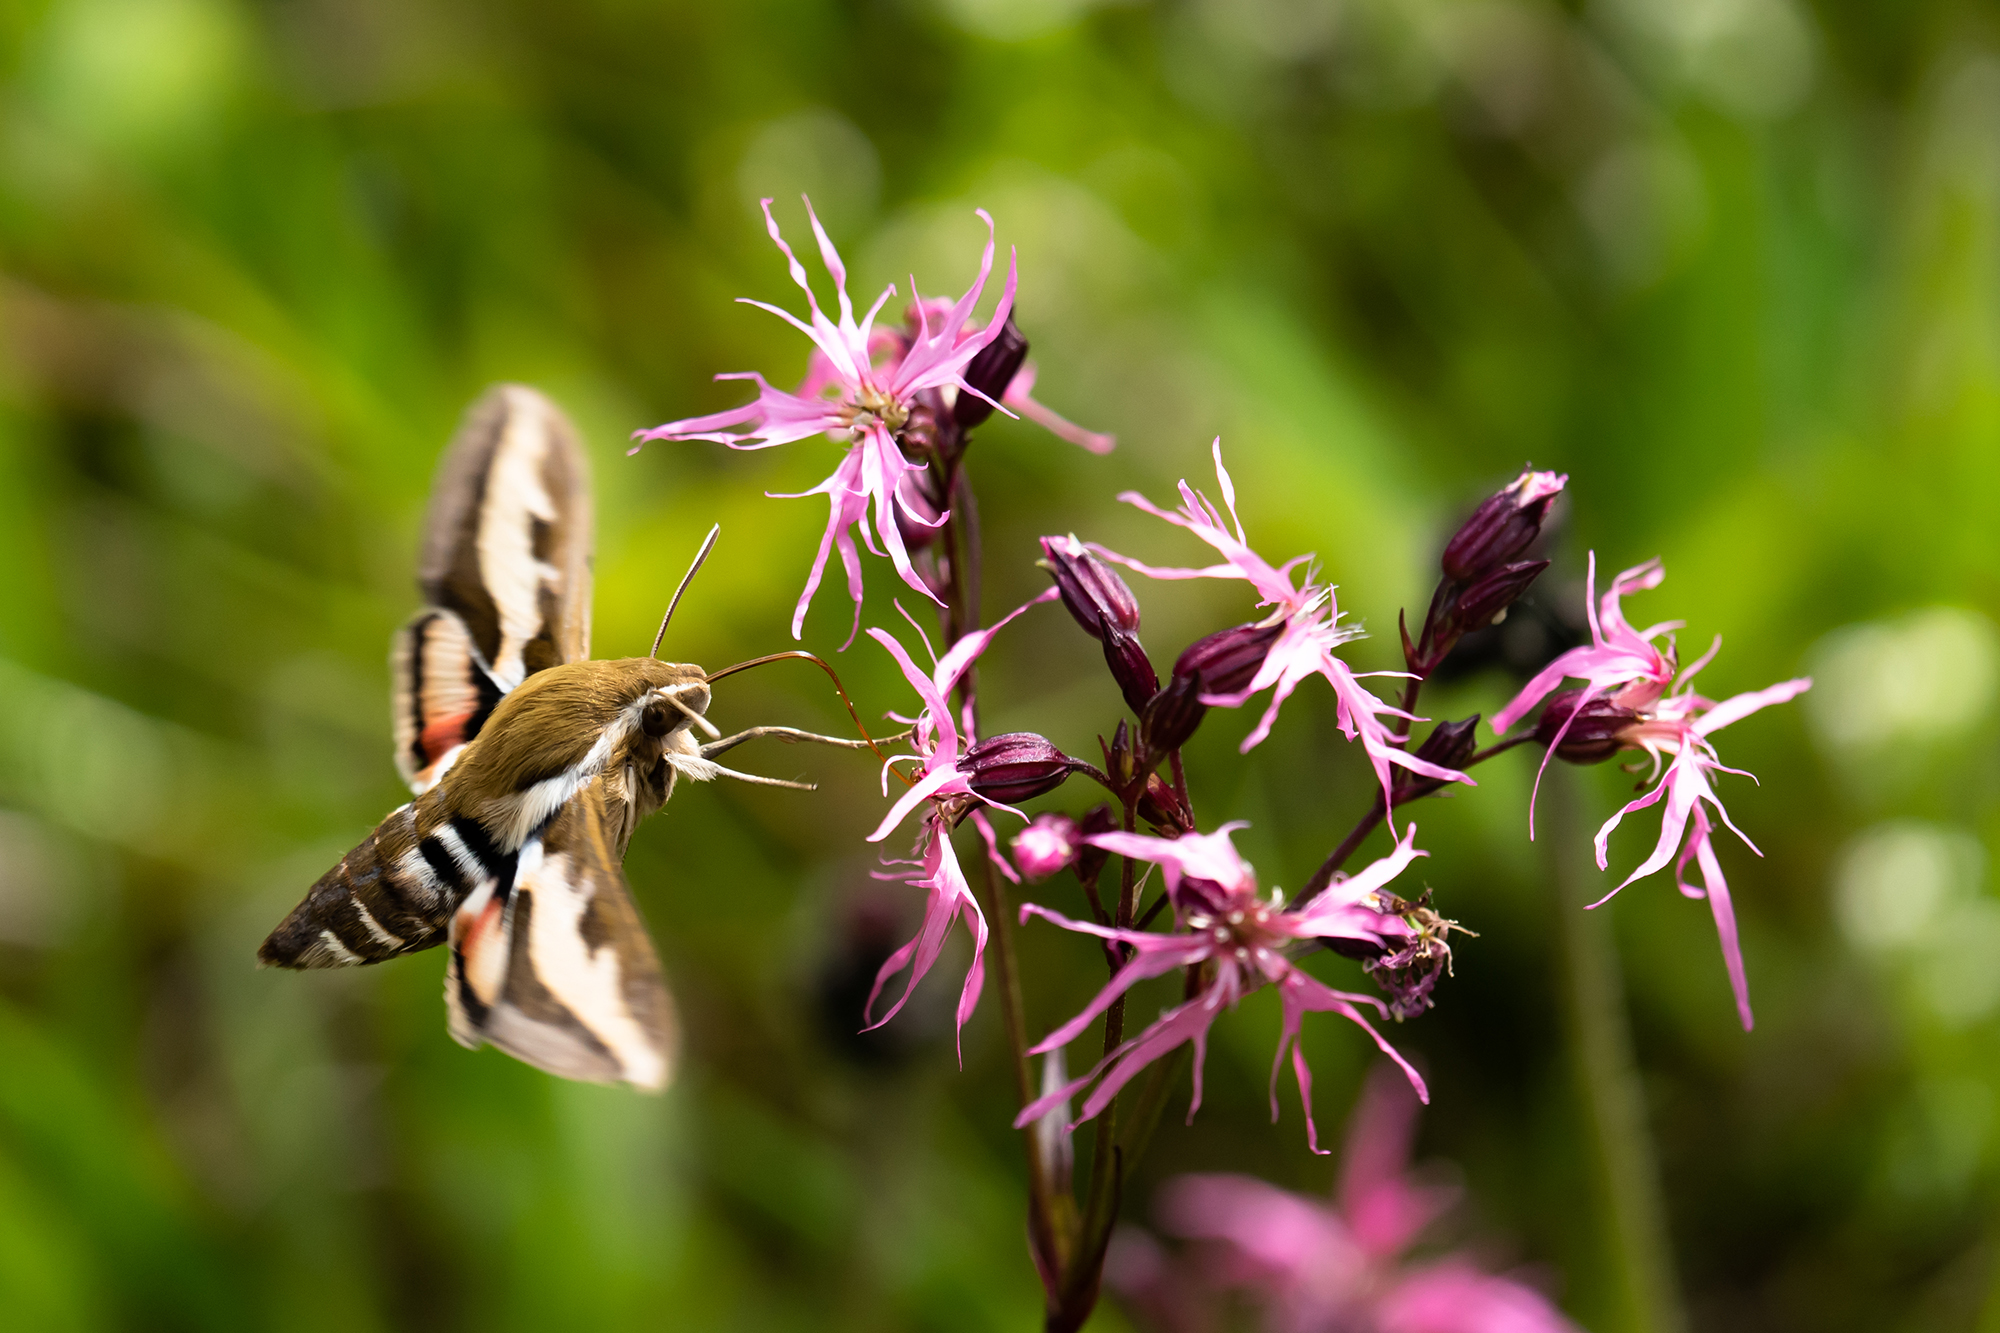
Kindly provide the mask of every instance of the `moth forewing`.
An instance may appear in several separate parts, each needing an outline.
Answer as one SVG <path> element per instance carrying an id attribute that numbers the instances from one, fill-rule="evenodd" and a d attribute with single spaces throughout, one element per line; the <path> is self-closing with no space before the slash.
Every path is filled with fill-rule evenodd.
<path id="1" fill-rule="evenodd" d="M 656 955 L 625 881 L 607 830 L 607 783 L 600 777 L 583 788 L 521 849 L 514 878 L 485 901 L 468 900 L 452 926 L 453 952 L 445 986 L 451 1031 L 460 1042 L 473 1047 L 485 1042 L 552 1074 L 589 1081 L 624 1082 L 653 1091 L 666 1085 L 677 1031 Z"/>

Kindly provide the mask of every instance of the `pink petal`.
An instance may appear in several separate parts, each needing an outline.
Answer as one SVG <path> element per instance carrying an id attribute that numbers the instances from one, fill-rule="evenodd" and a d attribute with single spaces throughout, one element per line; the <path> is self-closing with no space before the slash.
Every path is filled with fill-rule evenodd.
<path id="1" fill-rule="evenodd" d="M 1697 892 L 1708 899 L 1742 1025 L 1745 1031 L 1753 1030 L 1754 1020 L 1747 992 L 1747 981 L 1730 894 L 1711 840 L 1712 826 L 1698 803 L 1693 812 L 1694 829 L 1676 867 L 1676 880 L 1685 892 Z M 1689 858 L 1697 860 L 1703 883 L 1702 891 L 1691 891 L 1684 881 L 1683 873 Z"/>
<path id="2" fill-rule="evenodd" d="M 1343 1015 L 1364 1029 L 1383 1053 L 1401 1068 L 1422 1101 L 1428 1103 L 1428 1090 L 1421 1076 L 1381 1035 L 1356 1006 L 1366 1004 L 1382 1009 L 1381 1003 L 1373 997 L 1335 991 L 1286 962 L 1277 983 L 1283 1004 L 1283 1025 L 1272 1074 L 1271 1110 L 1274 1123 L 1278 1116 L 1275 1084 L 1288 1048 L 1292 1048 L 1294 1070 L 1307 1123 L 1309 1151 L 1323 1155 L 1331 1151 L 1318 1147 L 1316 1129 L 1311 1112 L 1310 1073 L 1299 1045 L 1303 1015 L 1308 1012 L 1333 1012 Z"/>
<path id="3" fill-rule="evenodd" d="M 1812 684 L 1811 678 L 1796 678 L 1756 691 L 1737 695 L 1715 706 L 1693 722 L 1694 732 L 1704 737 L 1765 707 L 1789 701 L 1808 690 Z"/>
<path id="4" fill-rule="evenodd" d="M 1031 1048 L 1029 1054 L 1045 1054 L 1072 1041 L 1134 984 L 1202 960 L 1211 949 L 1204 938 L 1099 926 L 1094 923 L 1076 921 L 1036 904 L 1023 904 L 1020 917 L 1024 924 L 1031 915 L 1043 917 L 1066 929 L 1128 944 L 1136 951 L 1083 1011 Z"/>
<path id="5" fill-rule="evenodd" d="M 983 811 L 975 809 L 968 816 L 984 842 L 989 860 L 1011 884 L 1019 885 L 1021 880 L 1013 865 L 1000 850 L 996 833 Z"/>

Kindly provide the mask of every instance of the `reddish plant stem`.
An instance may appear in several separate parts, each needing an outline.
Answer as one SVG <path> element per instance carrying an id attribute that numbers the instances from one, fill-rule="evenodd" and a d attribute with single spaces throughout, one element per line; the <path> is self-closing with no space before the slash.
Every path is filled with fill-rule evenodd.
<path id="1" fill-rule="evenodd" d="M 1077 1260 L 1064 1278 L 1060 1303 L 1047 1322 L 1050 1333 L 1061 1333 L 1080 1328 L 1097 1301 L 1102 1260 L 1123 1183 L 1115 1136 L 1117 1101 L 1115 1097 L 1096 1116 L 1091 1177 L 1074 1254 Z M 1132 926 L 1136 901 L 1136 863 L 1130 857 L 1121 857 L 1120 896 L 1115 919 L 1116 926 L 1128 929 Z M 1125 997 L 1121 996 L 1106 1010 L 1102 1051 L 1107 1057 L 1123 1043 Z M 1142 783 L 1122 793 L 1122 828 L 1128 833 L 1136 831 L 1137 792 Z"/>
<path id="2" fill-rule="evenodd" d="M 1309 900 L 1332 882 L 1333 875 L 1339 871 L 1386 814 L 1382 796 L 1378 793 L 1369 809 L 1322 863 L 1291 902 L 1294 907 Z M 1475 753 L 1466 760 L 1463 767 L 1469 769 L 1533 739 L 1532 732 L 1524 732 Z M 1419 799 L 1432 794 L 1447 784 L 1433 779 L 1423 779 L 1398 795 L 1399 802 Z"/>
<path id="3" fill-rule="evenodd" d="M 1013 939 L 1012 905 L 991 861 L 981 850 L 985 906 L 1006 1035 L 1020 1106 L 1025 1108 L 1036 1099 L 1036 1086 L 1029 1059 L 1024 999 Z M 977 509 L 968 474 L 956 468 L 948 484 L 952 511 L 937 540 L 948 570 L 943 613 L 946 651 L 979 626 Z M 1060 1276 L 1068 1270 L 1075 1237 L 1057 1221 L 1059 1211 L 1073 1217 L 1073 1208 L 1057 1209 L 1053 1167 L 1046 1157 L 1033 1123 L 1022 1129 L 1029 1184 L 1028 1232 L 1043 1274 Z M 976 736 L 979 727 L 975 669 L 969 666 L 959 682 L 959 702 L 969 715 Z"/>

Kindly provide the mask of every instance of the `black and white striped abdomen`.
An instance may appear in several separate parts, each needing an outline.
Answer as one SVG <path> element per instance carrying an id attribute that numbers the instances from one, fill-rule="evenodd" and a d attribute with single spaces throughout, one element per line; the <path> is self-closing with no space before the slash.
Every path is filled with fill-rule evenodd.
<path id="1" fill-rule="evenodd" d="M 512 858 L 501 855 L 479 824 L 467 818 L 448 819 L 441 802 L 427 797 L 396 810 L 365 840 L 315 883 L 306 896 L 262 944 L 258 955 L 264 964 L 293 968 L 339 967 L 373 963 L 445 943 L 452 913 L 467 897 L 508 869 Z"/>

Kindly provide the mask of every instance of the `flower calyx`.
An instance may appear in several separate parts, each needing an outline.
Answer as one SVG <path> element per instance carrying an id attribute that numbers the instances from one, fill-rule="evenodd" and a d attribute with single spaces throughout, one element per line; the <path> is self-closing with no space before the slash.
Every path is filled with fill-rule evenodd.
<path id="1" fill-rule="evenodd" d="M 1559 692 L 1548 700 L 1537 721 L 1533 739 L 1543 747 L 1554 746 L 1553 756 L 1571 764 L 1590 765 L 1607 761 L 1625 748 L 1636 748 L 1629 739 L 1631 731 L 1645 720 L 1639 711 L 1616 704 L 1604 696 L 1592 697 L 1587 689 L 1575 689 Z"/>
<path id="2" fill-rule="evenodd" d="M 1182 747 L 1198 729 L 1208 709 L 1200 697 L 1209 690 L 1204 677 L 1198 671 L 1187 675 L 1176 674 L 1148 703 L 1141 715 L 1142 731 L 1148 753 L 1155 761 Z"/>
<path id="3" fill-rule="evenodd" d="M 963 375 L 964 384 L 977 392 L 959 391 L 953 404 L 952 417 L 959 429 L 968 429 L 986 421 L 1021 369 L 1029 349 L 1029 343 L 1016 326 L 1010 313 L 1004 320 L 999 331 L 966 366 Z"/>
<path id="4" fill-rule="evenodd" d="M 1204 692 L 1213 695 L 1233 695 L 1248 688 L 1261 669 L 1272 646 L 1285 630 L 1284 618 L 1272 618 L 1258 623 L 1238 625 L 1206 636 L 1190 645 L 1175 662 L 1172 674 L 1176 679 L 1201 675 Z"/>
<path id="5" fill-rule="evenodd" d="M 1499 492 L 1486 499 L 1447 543 L 1440 562 L 1446 579 L 1463 584 L 1473 584 L 1511 562 L 1528 549 L 1539 535 L 1549 510 L 1567 482 L 1566 474 L 1528 470 Z"/>
<path id="6" fill-rule="evenodd" d="M 1475 713 L 1462 720 L 1438 724 L 1414 752 L 1415 757 L 1449 769 L 1462 769 L 1476 749 L 1476 729 L 1481 714 Z M 1446 785 L 1442 780 L 1399 769 L 1395 781 L 1395 798 L 1400 801 L 1432 794 Z"/>
<path id="7" fill-rule="evenodd" d="M 960 762 L 971 791 L 986 800 L 1005 805 L 1031 799 L 1059 787 L 1072 770 L 1072 760 L 1045 738 L 1029 731 L 997 735 L 978 742 L 966 751 Z"/>
<path id="8" fill-rule="evenodd" d="M 1140 611 L 1135 597 L 1122 578 L 1072 534 L 1061 536 L 1046 536 L 1039 539 L 1045 558 L 1037 563 L 1050 574 L 1066 607 L 1082 629 L 1094 638 L 1103 640 L 1109 628 L 1135 636 L 1140 626 Z"/>

